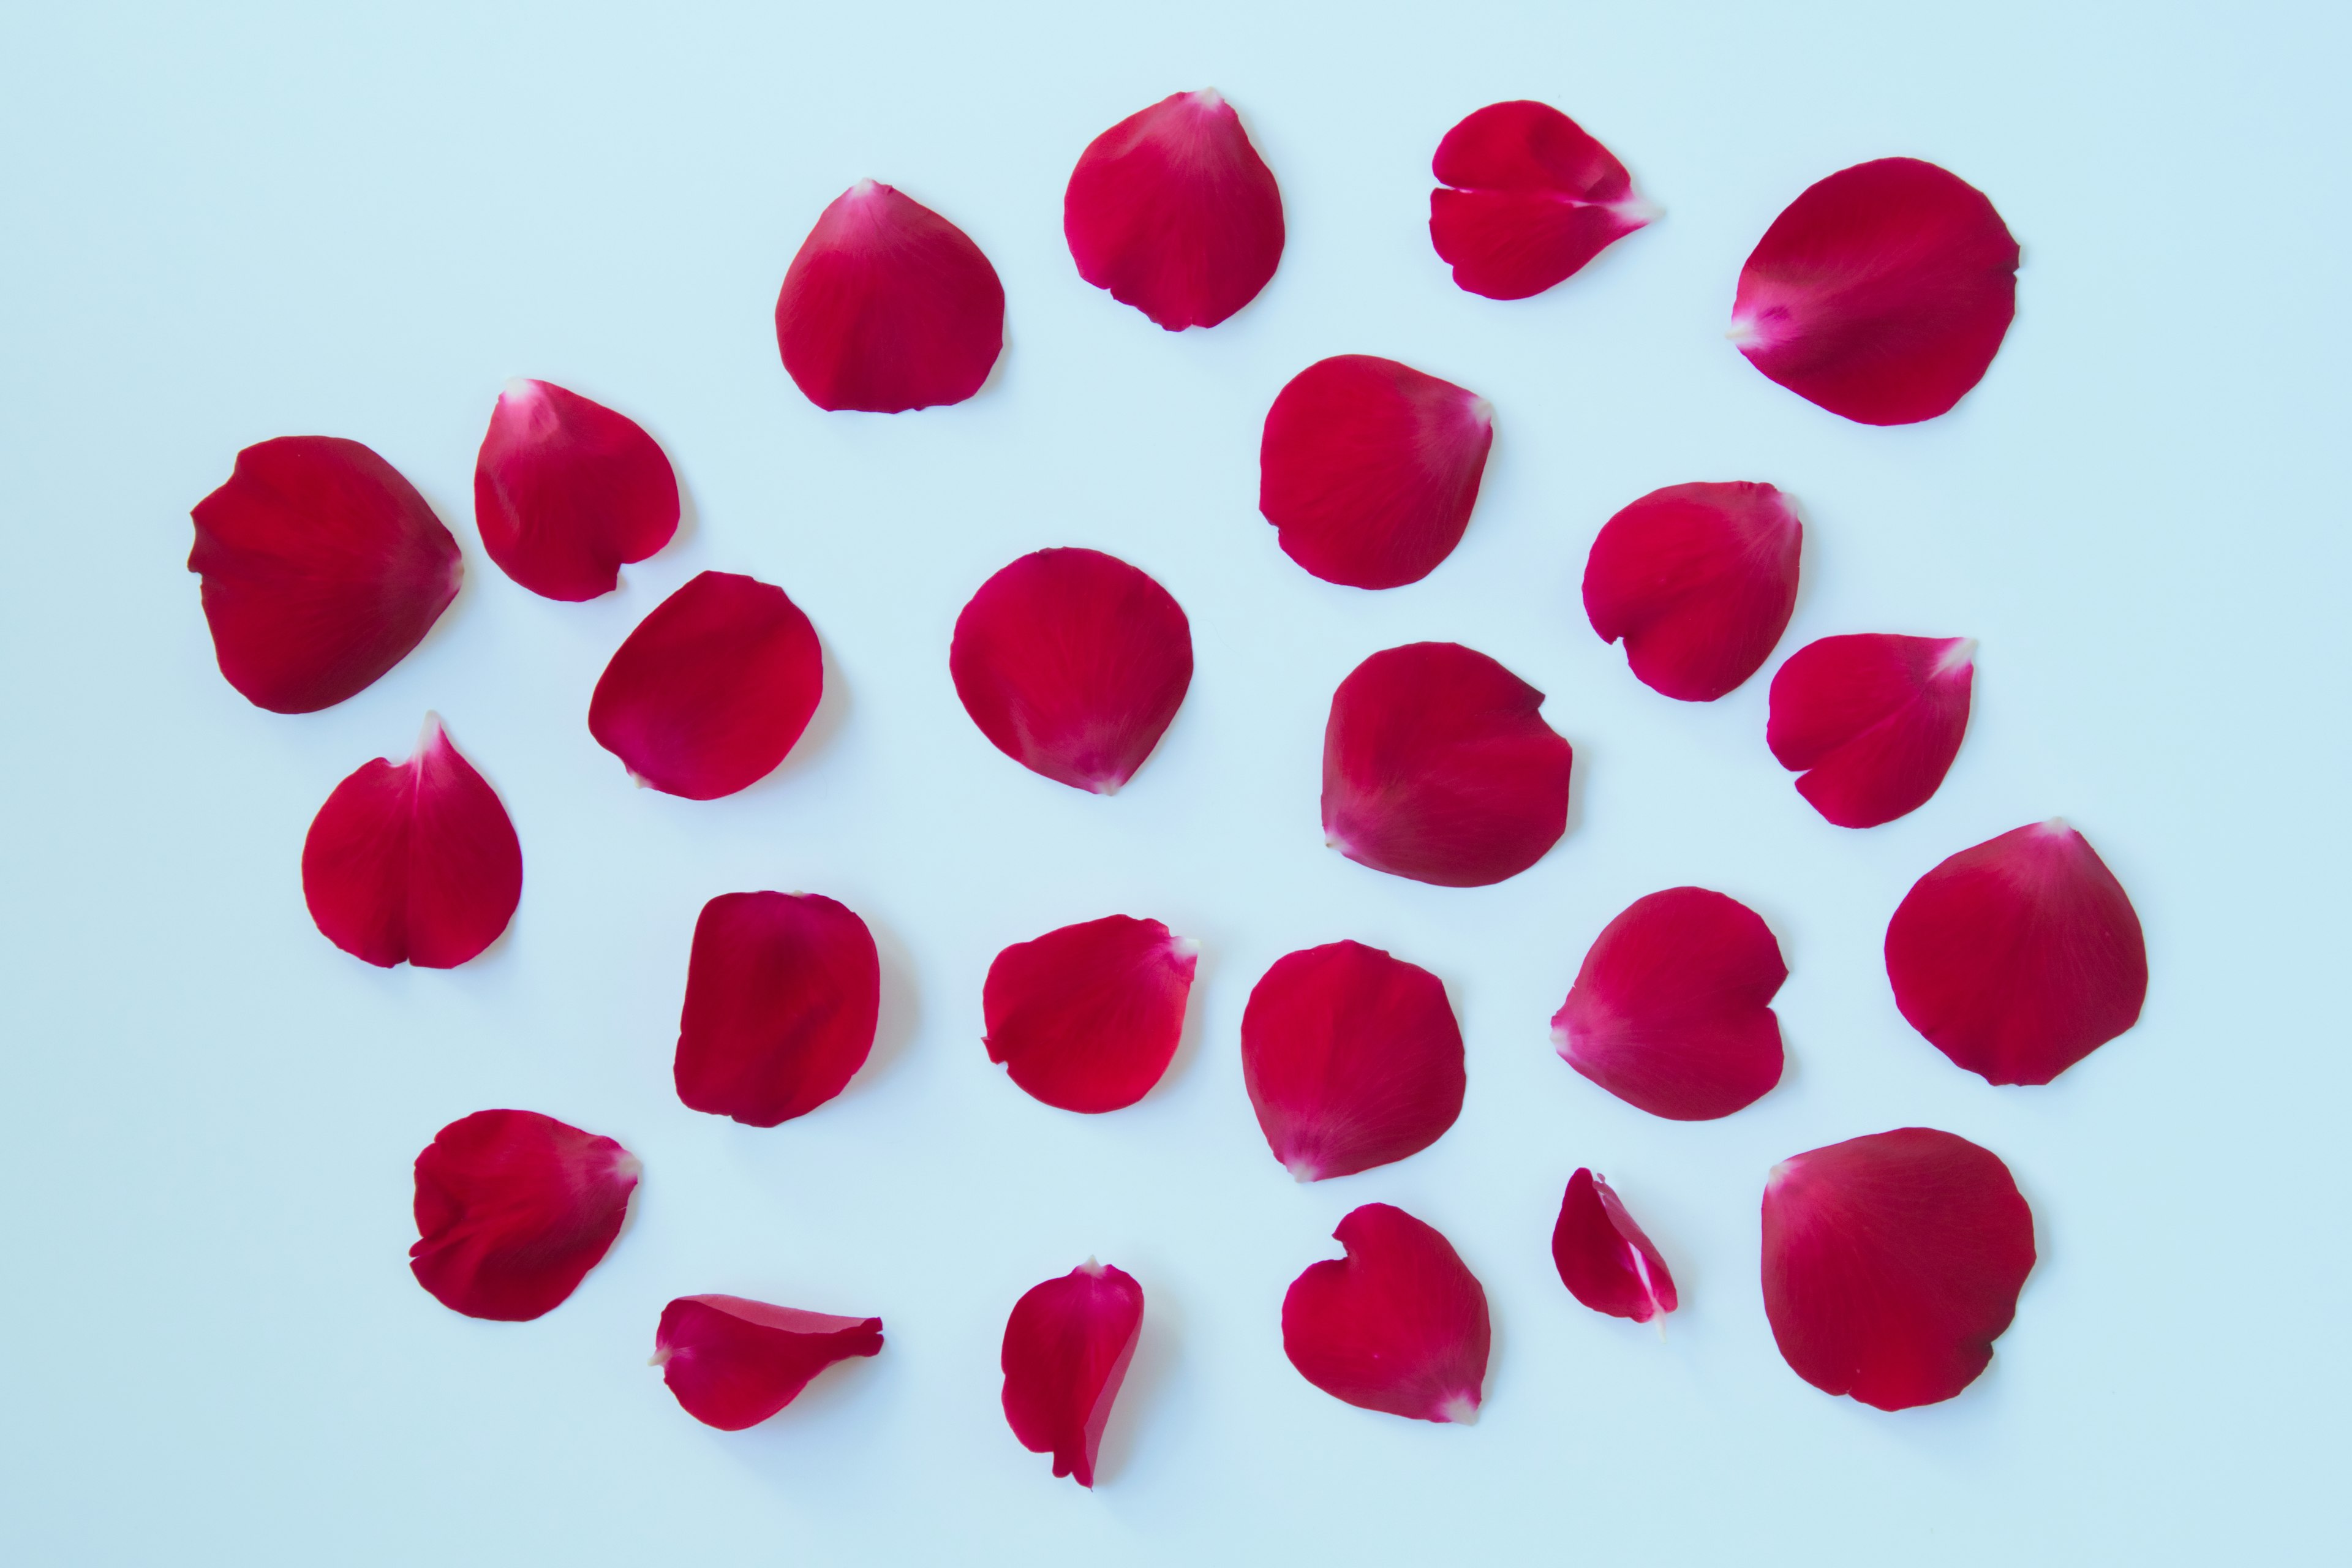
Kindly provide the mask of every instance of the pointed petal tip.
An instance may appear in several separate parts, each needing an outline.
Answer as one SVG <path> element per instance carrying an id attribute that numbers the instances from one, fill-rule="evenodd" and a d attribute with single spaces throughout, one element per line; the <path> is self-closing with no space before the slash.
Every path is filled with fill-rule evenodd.
<path id="1" fill-rule="evenodd" d="M 1456 1394 L 1441 1405 L 1441 1418 L 1445 1423 L 1465 1426 L 1475 1426 L 1481 1405 L 1474 1394 Z"/>

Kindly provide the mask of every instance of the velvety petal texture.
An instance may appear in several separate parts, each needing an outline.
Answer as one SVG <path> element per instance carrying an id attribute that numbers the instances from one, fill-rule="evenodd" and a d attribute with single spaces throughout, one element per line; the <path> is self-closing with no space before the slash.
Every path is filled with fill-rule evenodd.
<path id="1" fill-rule="evenodd" d="M 1712 701 L 1731 691 L 1755 674 L 1778 643 L 1792 613 L 1799 584 L 1802 524 L 1789 500 L 1771 485 L 1753 482 L 1700 482 L 1668 487 L 1647 494 L 1611 517 L 1593 542 L 1583 579 L 1582 598 L 1591 625 L 1604 642 L 1622 642 L 1635 678 L 1665 696 L 1686 701 Z"/>
<path id="2" fill-rule="evenodd" d="M 1562 1282 L 1578 1301 L 1596 1311 L 1644 1323 L 1674 1310 L 1679 1303 L 1675 1284 L 1661 1256 L 1605 1180 L 1580 1167 L 1569 1181 L 1552 1237 L 1552 1256 Z"/>
<path id="3" fill-rule="evenodd" d="M 877 1354 L 884 1343 L 881 1320 L 816 1313 L 726 1295 L 699 1295 L 672 1300 L 660 1313 L 654 1362 L 682 1408 L 698 1420 L 720 1430 L 740 1430 L 767 1420 L 791 1403 L 814 1376 L 839 1361 Z"/>
<path id="4" fill-rule="evenodd" d="M 1542 102 L 1517 100 L 1492 104 L 1472 113 L 1448 132 L 1436 151 L 1432 170 L 1442 187 L 1432 192 L 1430 230 L 1437 254 L 1452 267 L 1455 283 L 1467 291 L 1497 300 L 1518 300 L 1542 292 L 1574 274 L 1609 245 L 1654 220 L 1657 210 L 1633 193 L 1627 171 L 1611 153 L 1562 112 Z"/>
<path id="5" fill-rule="evenodd" d="M 422 1286 L 446 1307 L 470 1317 L 505 1321 L 537 1319 L 563 1301 L 604 1257 L 619 1233 L 642 1166 L 621 1144 L 536 1112 L 488 1109 L 446 1125 L 415 1161 L 414 1213 L 420 1237 L 410 1248 L 411 1268 Z"/>
<path id="6" fill-rule="evenodd" d="M 687 1107 L 767 1128 L 806 1113 L 839 1094 L 868 1056 L 877 1031 L 880 968 L 876 945 L 866 923 L 845 906 L 821 895 L 759 891 L 719 895 L 706 903 L 696 925 L 673 1072 L 679 1098 Z"/>
<path id="7" fill-rule="evenodd" d="M 548 598 L 564 601 L 590 600 L 617 587 L 619 566 L 648 558 L 669 542 L 680 519 L 680 501 L 676 478 L 665 453 L 639 426 L 623 415 L 548 382 L 520 379 L 510 382 L 498 401 L 478 458 L 474 487 L 477 521 L 485 551 L 518 584 Z"/>
<path id="8" fill-rule="evenodd" d="M 1399 1208 L 1373 1203 L 1349 1213 L 1334 1233 L 1347 1257 L 1314 1263 L 1294 1281 L 1285 1298 L 1282 1319 L 1285 1351 L 1303 1377 L 1328 1394 L 1356 1406 L 1432 1422 L 1472 1423 L 1478 1411 L 1492 1340 L 1485 1291 L 1442 1234 Z"/>
<path id="9" fill-rule="evenodd" d="M 1122 1270 L 1090 1260 L 1066 1276 L 1039 1284 L 1022 1295 L 1008 1319 L 1002 1348 L 1003 1403 L 1009 1426 L 1025 1448 L 1053 1455 L 1053 1472 L 1091 1489 L 1102 1435 L 1138 1342 L 1143 1317 L 1145 1298 L 1139 1283 Z"/>
<path id="10" fill-rule="evenodd" d="M 1973 678 L 1974 639 L 1854 634 L 1820 639 L 1801 648 L 1783 664 L 1771 681 L 1768 744 L 1780 764 L 1801 774 L 1795 787 L 1825 818 L 1839 826 L 1863 828 L 1888 822 L 1916 809 L 1934 795 L 1956 757 L 1968 724 Z"/>
<path id="11" fill-rule="evenodd" d="M 1197 942 L 1173 936 L 1162 922 L 1118 915 L 1066 927 L 1002 951 L 989 970 L 982 994 L 989 1059 L 1005 1066 L 1014 1084 L 1047 1105 L 1079 1112 L 1104 1112 L 1136 1103 L 1161 1079 L 1178 1047 L 1199 949 Z"/>

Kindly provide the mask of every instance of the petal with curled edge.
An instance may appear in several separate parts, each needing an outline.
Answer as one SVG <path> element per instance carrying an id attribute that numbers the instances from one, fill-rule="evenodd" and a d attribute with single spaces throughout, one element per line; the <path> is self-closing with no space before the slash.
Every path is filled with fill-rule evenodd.
<path id="1" fill-rule="evenodd" d="M 1598 1312 L 1643 1322 L 1675 1310 L 1679 1303 L 1675 1287 L 1664 1261 L 1605 1180 L 1581 1167 L 1570 1178 L 1551 1240 L 1553 1259 L 1562 1282 L 1578 1301 Z"/>
<path id="2" fill-rule="evenodd" d="M 1043 1282 L 1022 1295 L 1008 1318 L 1002 1347 L 1003 1405 L 1012 1432 L 1030 1451 L 1052 1454 L 1055 1477 L 1067 1476 L 1091 1489 L 1102 1435 L 1139 1338 L 1145 1305 L 1142 1289 L 1130 1275 L 1091 1259 L 1066 1276 Z"/>
<path id="3" fill-rule="evenodd" d="M 1592 628 L 1606 642 L 1622 642 L 1633 674 L 1652 689 L 1683 701 L 1712 701 L 1727 694 L 1755 674 L 1778 643 L 1792 614 L 1798 588 L 1803 526 L 1785 495 L 1769 484 L 1701 482 L 1668 487 L 1647 494 L 1614 514 L 1599 532 L 1590 552 L 1582 584 L 1582 599 Z"/>
<path id="4" fill-rule="evenodd" d="M 1627 171 L 1609 151 L 1559 110 L 1538 101 L 1518 100 L 1492 104 L 1475 111 L 1450 130 L 1438 147 L 1432 169 L 1441 186 L 1432 192 L 1430 226 L 1433 244 L 1464 290 L 1497 300 L 1521 300 L 1549 289 L 1580 270 L 1606 247 L 1655 219 L 1658 211 L 1634 193 Z"/>
<path id="5" fill-rule="evenodd" d="M 1782 766 L 1801 773 L 1796 788 L 1827 820 L 1840 826 L 1864 828 L 1889 822 L 1923 805 L 1939 786 L 1958 752 L 1970 712 L 1975 640 L 1868 634 L 1822 638 L 1797 651 L 1777 670 L 1770 688 L 1768 745 Z"/>
<path id="6" fill-rule="evenodd" d="M 594 598 L 617 587 L 619 566 L 649 558 L 671 541 L 680 519 L 679 489 L 668 458 L 646 431 L 628 417 L 551 383 L 518 378 L 500 394 L 478 457 L 474 489 L 477 521 L 485 551 L 514 582 L 547 598 L 575 602 Z"/>
<path id="7" fill-rule="evenodd" d="M 1174 936 L 1162 922 L 1118 915 L 1065 927 L 1002 951 L 992 964 L 983 987 L 984 1042 L 991 1060 L 1004 1065 L 1015 1084 L 1044 1103 L 1076 1112 L 1105 1112 L 1136 1103 L 1165 1073 L 1179 1045 L 1199 949 L 1197 942 Z"/>
<path id="8" fill-rule="evenodd" d="M 679 1297 L 665 1306 L 658 1321 L 654 1362 L 680 1406 L 697 1420 L 720 1430 L 740 1430 L 769 1419 L 789 1405 L 817 1374 L 841 1360 L 877 1355 L 883 1345 L 882 1320 L 823 1314 L 725 1295 Z"/>
<path id="9" fill-rule="evenodd" d="M 414 1213 L 420 1237 L 410 1248 L 411 1268 L 425 1289 L 449 1309 L 477 1318 L 515 1321 L 538 1318 L 563 1301 L 606 1253 L 620 1231 L 642 1166 L 620 1143 L 532 1111 L 488 1109 L 446 1125 L 415 1161 Z"/>
<path id="10" fill-rule="evenodd" d="M 1492 1336 L 1485 1290 L 1442 1234 L 1398 1207 L 1373 1203 L 1349 1213 L 1334 1233 L 1347 1256 L 1314 1263 L 1293 1282 L 1284 1300 L 1282 1320 L 1285 1352 L 1304 1378 L 1334 1397 L 1360 1407 L 1434 1423 L 1474 1423 L 1480 1406 Z"/>

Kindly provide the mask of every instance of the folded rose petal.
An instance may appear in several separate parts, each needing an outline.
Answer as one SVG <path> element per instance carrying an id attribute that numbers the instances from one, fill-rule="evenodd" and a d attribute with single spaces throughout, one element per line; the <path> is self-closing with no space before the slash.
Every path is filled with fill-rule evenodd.
<path id="1" fill-rule="evenodd" d="M 1889 922 L 1884 952 L 1896 1003 L 1906 1020 L 1956 1064 L 1996 1084 L 2043 1084 L 2137 1022 L 2145 997 L 2148 970 L 2141 925 L 2124 889 L 2082 836 L 2059 819 L 2013 830 L 1953 856 L 1919 879 Z"/>
<path id="2" fill-rule="evenodd" d="M 1349 1213 L 1334 1233 L 1348 1256 L 1314 1263 L 1293 1282 L 1285 1299 L 1282 1321 L 1286 1352 L 1301 1375 L 1316 1386 L 1349 1405 L 1417 1419 L 1469 1424 L 1476 1419 L 1490 1347 L 1490 1326 L 1485 1292 L 1443 1235 L 1399 1208 L 1373 1203 Z"/>
<path id="3" fill-rule="evenodd" d="M 1496 883 L 1534 865 L 1566 831 L 1572 750 L 1539 716 L 1544 695 L 1483 654 L 1452 643 L 1420 643 L 1385 650 L 1364 660 L 1336 690 L 1327 724 L 1321 814 L 1328 842 L 1349 858 L 1378 870 L 1440 886 L 1470 887 Z"/>
<path id="4" fill-rule="evenodd" d="M 355 441 L 327 437 L 291 437 L 265 441 L 240 451 L 231 478 L 195 506 L 189 570 L 202 574 L 201 595 L 220 668 L 232 686 L 259 707 L 283 713 L 310 712 L 341 701 L 373 683 L 417 645 L 457 594 L 462 568 L 457 543 L 412 485 L 372 449 Z"/>
<path id="5" fill-rule="evenodd" d="M 1552 1237 L 1552 1254 L 1560 1279 L 1576 1300 L 1595 1311 L 1643 1322 L 1675 1310 L 1679 1298 L 1663 1258 L 1607 1183 L 1585 1168 L 1579 1168 L 1569 1181 Z"/>
<path id="6" fill-rule="evenodd" d="M 957 226 L 887 185 L 864 179 L 826 207 L 788 268 L 774 313 L 782 363 L 802 392 L 822 409 L 891 413 L 963 401 L 981 389 L 1002 350 L 1004 297 L 997 274 L 977 246 Z"/>
<path id="7" fill-rule="evenodd" d="M 1802 525 L 1788 498 L 1768 483 L 1700 483 L 1675 485 L 1651 492 L 1613 515 L 1597 536 L 1589 556 L 1581 592 L 1592 629 L 1607 643 L 1622 640 L 1635 678 L 1665 696 L 1686 701 L 1711 701 L 1731 691 L 1755 674 L 1778 642 L 1792 613 L 1799 580 Z"/>
<path id="8" fill-rule="evenodd" d="M 654 1360 L 680 1405 L 699 1422 L 722 1430 L 740 1430 L 767 1420 L 791 1403 L 814 1376 L 840 1360 L 876 1355 L 883 1346 L 882 1321 L 817 1313 L 724 1295 L 699 1295 L 672 1300 L 660 1313 Z"/>
<path id="9" fill-rule="evenodd" d="M 475 478 L 476 515 L 485 551 L 513 580 L 533 592 L 561 601 L 585 601 L 614 590 L 619 566 L 648 558 L 669 542 L 680 518 L 677 481 L 666 454 L 640 426 L 624 416 L 551 383 L 520 379 L 510 382 L 499 399 L 478 458 Z"/>
<path id="10" fill-rule="evenodd" d="M 2021 1289 L 2036 1258 L 2032 1214 L 2004 1163 L 1990 1152 L 1948 1131 L 1907 1128 L 1852 1140 L 1792 1157 L 1774 1167 L 1762 1201 L 1762 1286 L 1768 1318 L 1783 1358 L 1801 1378 L 1825 1391 L 1891 1411 L 1952 1398 L 1979 1375 L 1990 1360 L 1992 1343 L 2011 1324 Z"/>
<path id="11" fill-rule="evenodd" d="M 992 965 L 982 989 L 986 1049 L 1023 1089 L 1048 1105 L 1080 1112 L 1108 1112 L 1137 1102 L 1160 1080 L 1177 1049 L 1197 962 L 1198 942 L 1177 937 L 1157 921 L 1114 916 L 1063 928 L 1002 951 Z"/>
<path id="12" fill-rule="evenodd" d="M 1542 102 L 1518 100 L 1486 105 L 1455 125 L 1440 142 L 1432 168 L 1442 187 L 1432 192 L 1430 228 L 1433 245 L 1463 289 L 1496 300 L 1517 300 L 1540 293 L 1573 275 L 1610 244 L 1652 222 L 1657 211 L 1633 192 L 1629 174 L 1616 158 L 1566 115 Z"/>
<path id="13" fill-rule="evenodd" d="M 415 1160 L 414 1213 L 421 1238 L 410 1247 L 412 1271 L 426 1290 L 448 1308 L 472 1317 L 505 1321 L 537 1319 L 564 1300 L 607 1252 L 622 1226 L 641 1163 L 620 1144 L 536 1112 L 489 1109 L 445 1126 Z"/>
<path id="14" fill-rule="evenodd" d="M 1784 662 L 1771 682 L 1767 742 L 1781 766 L 1801 773 L 1795 787 L 1832 825 L 1861 829 L 1891 821 L 1924 805 L 1942 782 L 1960 746 L 1969 714 L 1976 641 L 1872 634 L 1832 637 L 1809 644 Z"/>
<path id="15" fill-rule="evenodd" d="M 985 582 L 959 616 L 950 651 L 950 672 L 961 700 L 981 731 L 1005 754 L 1047 778 L 1092 793 L 1116 794 L 1151 753 L 1184 699 L 1193 670 L 1189 621 L 1173 598 L 1150 576 L 1115 557 L 1090 549 L 1045 549 L 1018 559 Z"/>
<path id="16" fill-rule="evenodd" d="M 1475 394 L 1391 360 L 1365 355 L 1342 355 L 1318 362 L 1292 379 L 1278 394 L 1265 421 L 1261 449 L 1260 511 L 1277 530 L 1280 547 L 1310 574 L 1328 582 L 1370 590 L 1418 582 L 1442 563 L 1462 539 L 1475 501 L 1493 434 L 1492 405 Z"/>
<path id="17" fill-rule="evenodd" d="M 1092 1488 L 1101 1436 L 1138 1342 L 1144 1311 L 1144 1293 L 1131 1275 L 1090 1259 L 1068 1275 L 1039 1284 L 1022 1295 L 1009 1316 L 1002 1346 L 1003 1404 L 1011 1430 L 1028 1450 L 1053 1455 L 1055 1477 L 1070 1476 L 1081 1486 Z"/>
<path id="18" fill-rule="evenodd" d="M 593 692 L 589 726 L 598 742 L 622 760 L 636 781 L 667 794 L 701 801 L 745 789 L 777 767 L 803 732 L 821 699 L 824 681 L 822 647 L 808 618 L 781 589 L 744 575 L 704 571 L 650 612 L 616 650 Z"/>
<path id="19" fill-rule="evenodd" d="M 1749 257 L 1739 278 L 1731 334 L 1744 354 L 1769 378 L 1831 412 L 1861 423 L 1884 426 L 1920 421 L 1944 414 L 1979 382 L 1995 356 L 2013 316 L 2019 247 L 1988 198 L 1937 164 L 1893 157 L 1847 168 L 1811 186 L 1775 220 Z"/>
<path id="20" fill-rule="evenodd" d="M 696 925 L 674 1070 L 678 1097 L 687 1107 L 765 1128 L 804 1114 L 839 1094 L 868 1056 L 877 1034 L 879 999 L 879 955 L 866 922 L 845 906 L 822 895 L 759 891 L 719 895 L 706 902 Z"/>

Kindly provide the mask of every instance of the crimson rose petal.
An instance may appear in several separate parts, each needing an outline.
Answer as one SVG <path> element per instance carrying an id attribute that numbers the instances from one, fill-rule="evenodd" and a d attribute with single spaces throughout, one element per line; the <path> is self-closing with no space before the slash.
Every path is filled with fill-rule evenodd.
<path id="1" fill-rule="evenodd" d="M 516 379 L 500 395 L 478 454 L 475 477 L 476 516 L 486 552 L 515 582 L 545 598 L 581 602 L 610 592 L 617 585 L 619 566 L 650 557 L 671 541 L 680 518 L 677 479 L 664 452 L 638 425 L 618 413 L 548 382 Z"/>
<path id="2" fill-rule="evenodd" d="M 1755 674 L 1779 641 L 1793 610 L 1798 587 L 1802 526 L 1792 505 L 1769 483 L 1687 483 L 1655 490 L 1620 510 L 1604 525 L 1591 550 L 1582 585 L 1583 603 L 1593 629 L 1606 643 L 1622 640 L 1635 678 L 1665 696 L 1686 701 L 1714 701 Z"/>
<path id="3" fill-rule="evenodd" d="M 1442 1234 L 1403 1211 L 1384 1204 L 1370 1204 L 1349 1213 L 1334 1233 L 1347 1257 L 1314 1263 L 1294 1281 L 1286 1296 L 1282 1316 L 1285 1352 L 1304 1378 L 1337 1399 L 1364 1408 L 1438 1423 L 1473 1423 L 1478 1412 L 1490 1346 L 1490 1325 L 1485 1291 Z"/>
<path id="4" fill-rule="evenodd" d="M 1053 1454 L 1055 1477 L 1067 1476 L 1091 1489 L 1101 1436 L 1138 1342 L 1144 1311 L 1144 1293 L 1132 1276 L 1091 1259 L 1066 1276 L 1041 1283 L 1022 1295 L 1009 1316 L 1002 1346 L 1003 1403 L 1008 1423 L 1017 1438 L 1031 1451 Z"/>
<path id="5" fill-rule="evenodd" d="M 563 1301 L 606 1253 L 620 1230 L 642 1166 L 620 1143 L 532 1111 L 488 1109 L 446 1125 L 415 1161 L 415 1218 L 421 1237 L 410 1250 L 412 1270 L 424 1288 L 446 1307 L 469 1316 L 503 1321 L 536 1319 Z"/>
<path id="6" fill-rule="evenodd" d="M 1163 1076 L 1177 1048 L 1197 961 L 1198 942 L 1174 937 L 1160 921 L 1112 916 L 1060 929 L 1001 952 L 989 970 L 982 994 L 989 1059 L 1005 1065 L 1014 1083 L 1045 1103 L 1073 1111 L 1103 1113 L 1139 1101 Z"/>
<path id="7" fill-rule="evenodd" d="M 1913 811 L 1933 795 L 1957 755 L 1969 717 L 1975 640 L 1857 634 L 1822 638 L 1802 647 L 1781 666 L 1771 682 L 1767 743 L 1783 767 L 1801 773 L 1796 788 L 1832 825 L 1859 828 L 1880 825 Z"/>
<path id="8" fill-rule="evenodd" d="M 882 1321 L 817 1313 L 716 1293 L 670 1300 L 659 1317 L 654 1362 L 682 1408 L 702 1423 L 725 1431 L 741 1430 L 772 1417 L 793 1401 L 816 1374 L 841 1360 L 877 1355 L 883 1345 Z"/>
<path id="9" fill-rule="evenodd" d="M 840 1094 L 866 1059 L 876 1038 L 879 1001 L 879 958 L 870 931 L 855 912 L 823 895 L 762 891 L 722 894 L 707 901 L 696 925 L 674 1069 L 678 1098 L 689 1108 L 765 1128 L 804 1114 Z"/>
<path id="10" fill-rule="evenodd" d="M 1595 1311 L 1643 1322 L 1674 1310 L 1679 1303 L 1674 1282 L 1661 1256 L 1607 1183 L 1586 1168 L 1579 1168 L 1569 1181 L 1552 1237 L 1552 1255 L 1562 1283 L 1580 1302 Z"/>
<path id="11" fill-rule="evenodd" d="M 1542 102 L 1518 100 L 1486 105 L 1455 125 L 1440 142 L 1432 169 L 1442 188 L 1432 191 L 1430 229 L 1436 253 L 1452 267 L 1456 285 L 1470 292 L 1498 300 L 1517 300 L 1539 293 L 1572 276 L 1610 244 L 1652 222 L 1657 211 L 1633 193 L 1629 175 L 1618 160 L 1564 113 Z"/>

